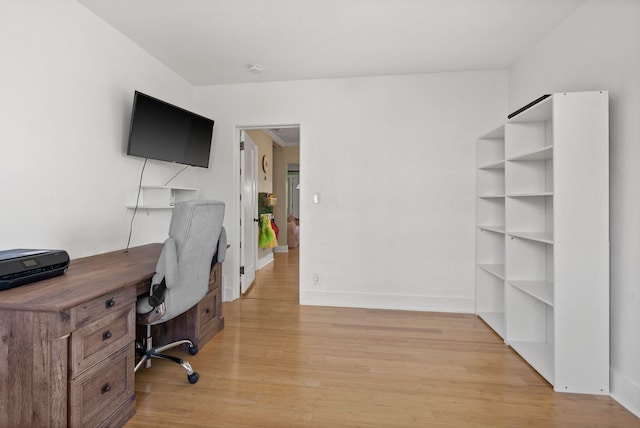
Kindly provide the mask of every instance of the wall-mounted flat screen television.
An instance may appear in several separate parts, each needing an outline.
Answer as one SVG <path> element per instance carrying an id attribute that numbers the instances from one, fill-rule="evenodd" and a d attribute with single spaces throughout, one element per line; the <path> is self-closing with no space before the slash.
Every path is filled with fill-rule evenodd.
<path id="1" fill-rule="evenodd" d="M 131 123 L 127 150 L 127 154 L 135 156 L 208 168 L 211 144 L 214 121 L 205 117 L 186 110 L 135 90 L 133 105 Z"/>

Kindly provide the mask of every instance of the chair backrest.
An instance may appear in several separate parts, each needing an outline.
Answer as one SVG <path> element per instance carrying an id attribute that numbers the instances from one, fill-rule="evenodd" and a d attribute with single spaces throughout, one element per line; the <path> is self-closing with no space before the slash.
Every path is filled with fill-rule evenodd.
<path id="1" fill-rule="evenodd" d="M 208 200 L 193 200 L 177 203 L 173 210 L 169 231 L 169 237 L 165 242 L 156 269 L 152 284 L 159 283 L 164 277 L 167 287 L 165 297 L 166 313 L 152 324 L 158 324 L 169 320 L 183 313 L 199 302 L 207 294 L 212 260 L 218 248 L 218 243 L 222 230 L 225 208 L 224 202 Z"/>

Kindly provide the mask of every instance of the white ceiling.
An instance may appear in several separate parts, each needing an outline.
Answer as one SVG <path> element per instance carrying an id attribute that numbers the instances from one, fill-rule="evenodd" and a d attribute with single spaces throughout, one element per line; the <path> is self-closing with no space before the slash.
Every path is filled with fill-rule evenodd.
<path id="1" fill-rule="evenodd" d="M 585 0 L 77 0 L 194 85 L 385 75 L 507 68 L 579 6 Z M 259 64 L 265 68 L 261 74 L 251 74 L 248 68 L 250 64 Z"/>

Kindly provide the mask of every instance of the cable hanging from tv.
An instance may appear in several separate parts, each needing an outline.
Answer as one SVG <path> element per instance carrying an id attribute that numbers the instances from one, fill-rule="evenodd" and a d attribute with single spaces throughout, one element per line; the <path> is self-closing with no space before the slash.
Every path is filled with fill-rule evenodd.
<path id="1" fill-rule="evenodd" d="M 131 240 L 134 219 L 139 206 L 139 200 L 142 187 L 142 183 L 144 171 L 147 163 L 148 158 L 145 158 L 143 166 L 141 171 L 136 200 L 136 202 L 132 216 L 127 244 L 126 247 L 125 252 L 128 252 Z"/>
<path id="2" fill-rule="evenodd" d="M 188 165 L 183 168 L 164 184 L 164 186 L 166 186 L 175 178 L 181 173 L 185 170 L 191 166 L 192 165 Z"/>

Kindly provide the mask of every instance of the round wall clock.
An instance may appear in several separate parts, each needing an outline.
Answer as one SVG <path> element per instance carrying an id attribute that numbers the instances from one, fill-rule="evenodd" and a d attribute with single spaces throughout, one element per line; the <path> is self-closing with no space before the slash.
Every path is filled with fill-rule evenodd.
<path id="1" fill-rule="evenodd" d="M 269 165 L 269 159 L 267 155 L 264 155 L 262 159 L 262 168 L 265 173 L 269 172 L 268 171 Z"/>

